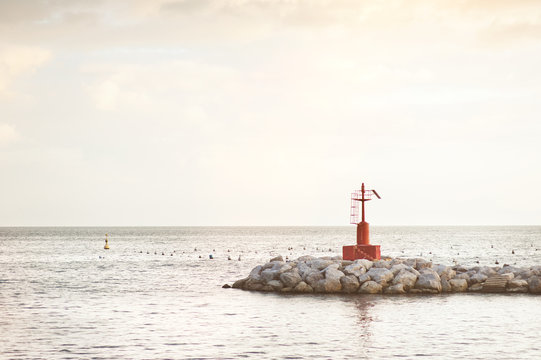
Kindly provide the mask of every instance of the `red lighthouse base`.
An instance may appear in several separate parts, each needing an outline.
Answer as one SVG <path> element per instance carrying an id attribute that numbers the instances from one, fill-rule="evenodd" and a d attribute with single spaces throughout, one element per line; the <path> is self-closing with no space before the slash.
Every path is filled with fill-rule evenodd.
<path id="1" fill-rule="evenodd" d="M 381 259 L 380 246 L 378 245 L 351 245 L 349 246 L 343 246 L 343 259 L 346 260 L 367 259 L 372 261 Z"/>

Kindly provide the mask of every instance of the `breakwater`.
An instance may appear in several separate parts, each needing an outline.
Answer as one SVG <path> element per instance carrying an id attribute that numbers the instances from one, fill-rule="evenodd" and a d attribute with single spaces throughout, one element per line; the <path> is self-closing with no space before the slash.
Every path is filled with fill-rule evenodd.
<path id="1" fill-rule="evenodd" d="M 460 265 L 451 266 L 436 264 L 421 258 L 390 258 L 374 261 L 363 259 L 352 261 L 343 260 L 339 256 L 318 258 L 307 255 L 286 263 L 281 256 L 270 259 L 266 264 L 256 266 L 247 277 L 236 281 L 232 287 L 246 290 L 291 293 L 352 293 L 375 294 L 430 294 L 468 292 L 493 292 L 541 294 L 541 266 L 534 266 L 526 268 L 515 267 L 506 264 L 502 266 L 483 266 L 467 267 Z"/>

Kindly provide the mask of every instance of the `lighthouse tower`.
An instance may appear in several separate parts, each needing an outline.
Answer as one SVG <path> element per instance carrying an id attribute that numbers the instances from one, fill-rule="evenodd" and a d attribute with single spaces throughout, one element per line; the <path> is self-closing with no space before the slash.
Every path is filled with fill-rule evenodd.
<path id="1" fill-rule="evenodd" d="M 365 202 L 372 200 L 372 196 L 376 196 L 378 199 L 382 199 L 375 190 L 365 190 L 365 186 L 362 182 L 361 190 L 357 190 L 351 194 L 351 205 L 350 224 L 357 224 L 357 245 L 343 246 L 343 259 L 346 260 L 365 259 L 372 260 L 379 260 L 381 257 L 379 245 L 371 245 L 369 241 L 369 225 L 365 220 Z M 359 223 L 359 204 L 361 208 L 361 220 Z"/>

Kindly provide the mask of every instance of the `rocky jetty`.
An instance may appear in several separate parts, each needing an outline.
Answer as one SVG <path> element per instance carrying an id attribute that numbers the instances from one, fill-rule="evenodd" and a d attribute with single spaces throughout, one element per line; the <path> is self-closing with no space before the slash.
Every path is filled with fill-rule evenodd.
<path id="1" fill-rule="evenodd" d="M 343 260 L 339 257 L 322 257 L 302 256 L 295 260 L 286 262 L 279 255 L 263 265 L 256 266 L 246 278 L 236 281 L 231 287 L 240 289 L 256 291 L 304 293 L 341 293 L 384 294 L 430 294 L 468 292 L 493 292 L 541 294 L 541 266 L 522 268 L 507 265 L 499 266 L 477 266 L 469 268 L 461 265 L 451 266 L 436 264 L 421 258 L 399 258 L 371 261 L 364 259 L 352 261 Z"/>

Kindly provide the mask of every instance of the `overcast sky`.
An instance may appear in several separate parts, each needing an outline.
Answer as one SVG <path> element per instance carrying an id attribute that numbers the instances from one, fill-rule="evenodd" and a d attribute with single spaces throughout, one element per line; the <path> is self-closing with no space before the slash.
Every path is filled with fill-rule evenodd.
<path id="1" fill-rule="evenodd" d="M 541 3 L 537 1 L 492 0 L 488 1 L 232 0 L 0 1 L 0 226 L 55 225 L 348 225 L 350 193 L 363 181 L 383 197 L 367 204 L 367 220 L 373 225 L 541 224 Z"/>

